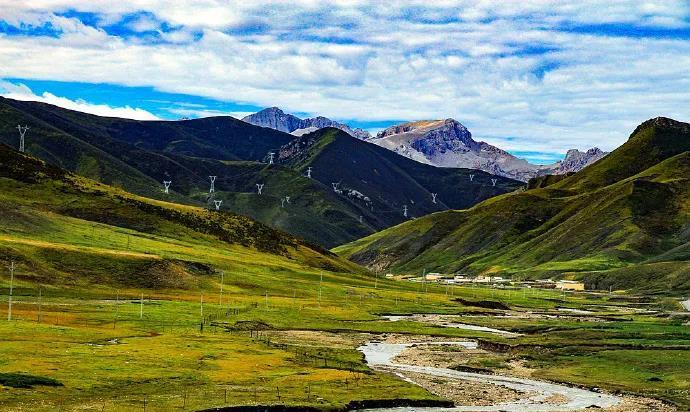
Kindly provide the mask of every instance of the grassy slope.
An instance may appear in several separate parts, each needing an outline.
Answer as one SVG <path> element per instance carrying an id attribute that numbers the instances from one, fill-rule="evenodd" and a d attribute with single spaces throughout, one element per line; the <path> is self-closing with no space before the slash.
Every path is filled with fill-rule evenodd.
<path id="1" fill-rule="evenodd" d="M 287 272 L 309 267 L 361 272 L 356 266 L 334 257 L 291 236 L 277 231 L 245 217 L 224 212 L 218 213 L 195 207 L 146 199 L 70 174 L 18 153 L 4 145 L 0 145 L 0 175 L 1 193 L 0 214 L 4 223 L 0 232 L 0 249 L 5 261 L 11 258 L 19 261 L 26 272 L 22 276 L 46 283 L 74 282 L 155 288 L 168 287 L 196 288 L 203 284 L 203 277 L 217 272 L 208 259 L 218 259 L 230 267 L 263 267 L 269 271 L 284 268 Z"/>
<path id="2" fill-rule="evenodd" d="M 551 276 L 579 272 L 592 286 L 601 287 L 645 286 L 664 290 L 672 278 L 674 290 L 690 290 L 690 281 L 681 274 L 687 273 L 690 203 L 690 152 L 690 133 L 685 125 L 663 121 L 649 121 L 641 126 L 627 143 L 602 160 L 574 175 L 547 187 L 496 197 L 467 210 L 438 213 L 382 232 L 338 248 L 337 252 L 358 262 L 378 266 L 388 266 L 397 271 L 420 271 L 424 268 L 448 271 L 468 270 L 474 272 L 506 272 L 525 277 Z M 659 273 L 646 264 L 657 258 L 673 261 L 672 270 Z M 608 278 L 606 270 L 615 270 Z"/>

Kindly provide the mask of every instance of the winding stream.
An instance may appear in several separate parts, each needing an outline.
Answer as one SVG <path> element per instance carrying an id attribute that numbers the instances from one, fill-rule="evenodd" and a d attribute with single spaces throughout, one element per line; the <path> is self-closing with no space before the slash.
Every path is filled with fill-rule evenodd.
<path id="1" fill-rule="evenodd" d="M 477 348 L 477 343 L 469 341 L 445 342 L 434 342 L 395 344 L 391 343 L 371 342 L 358 348 L 365 356 L 368 365 L 374 369 L 396 373 L 410 372 L 451 379 L 456 379 L 480 383 L 489 383 L 499 385 L 524 393 L 526 397 L 517 401 L 486 406 L 457 406 L 453 408 L 412 408 L 408 407 L 374 409 L 379 412 L 384 411 L 396 412 L 415 411 L 433 412 L 470 411 L 548 412 L 582 410 L 592 406 L 603 408 L 611 407 L 616 405 L 622 400 L 615 396 L 567 386 L 523 378 L 456 371 L 452 369 L 402 364 L 394 361 L 395 357 L 402 353 L 405 349 L 415 345 L 458 345 L 470 349 Z M 546 403 L 547 399 L 555 395 L 559 395 L 568 400 L 561 404 Z M 412 379 L 405 379 L 413 383 Z"/>
<path id="2" fill-rule="evenodd" d="M 447 321 L 438 322 L 438 326 L 477 331 L 492 333 L 509 337 L 514 337 L 521 336 L 521 334 L 504 330 L 481 326 L 463 323 Z M 423 322 L 427 321 L 425 315 L 419 314 L 421 315 L 383 315 L 382 318 L 393 322 L 397 321 L 408 320 L 414 321 L 419 320 Z"/>

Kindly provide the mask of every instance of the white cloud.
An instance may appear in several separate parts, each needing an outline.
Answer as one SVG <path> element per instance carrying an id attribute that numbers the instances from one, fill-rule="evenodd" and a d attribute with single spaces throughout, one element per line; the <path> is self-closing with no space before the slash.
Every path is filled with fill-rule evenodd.
<path id="1" fill-rule="evenodd" d="M 35 95 L 30 88 L 23 84 L 16 84 L 9 82 L 0 80 L 0 95 L 7 98 L 25 101 L 34 101 L 46 103 L 72 110 L 103 116 L 124 118 L 140 120 L 160 120 L 158 117 L 147 111 L 139 108 L 133 108 L 128 106 L 122 107 L 113 107 L 106 105 L 93 104 L 82 100 L 71 100 L 67 98 L 56 96 L 50 93 L 46 92 L 40 95 Z"/>
<path id="2" fill-rule="evenodd" d="M 227 111 L 217 110 L 198 108 L 173 108 L 168 110 L 169 112 L 183 117 L 200 118 L 205 117 L 228 116 L 233 117 L 237 119 L 241 119 L 246 116 L 255 112 L 235 111 Z"/>
<path id="3" fill-rule="evenodd" d="M 117 2 L 87 2 L 67 0 L 33 0 L 29 2 L 0 2 L 0 14 L 9 24 L 49 22 L 63 32 L 58 37 L 0 36 L 0 77 L 121 84 L 127 86 L 152 86 L 162 91 L 196 95 L 263 106 L 279 106 L 290 111 L 324 115 L 338 119 L 376 120 L 454 117 L 467 125 L 478 138 L 500 143 L 513 150 L 562 152 L 570 147 L 582 149 L 597 145 L 608 151 L 623 142 L 638 123 L 657 114 L 690 120 L 690 42 L 685 38 L 636 38 L 562 30 L 560 26 L 607 24 L 689 30 L 687 2 L 683 1 L 598 0 L 565 2 L 560 0 L 508 1 L 405 1 L 384 3 L 357 1 L 260 1 L 228 3 L 220 0 L 162 2 L 151 0 L 121 0 Z M 148 43 L 145 39 L 115 37 L 100 27 L 90 27 L 75 19 L 55 15 L 71 9 L 96 13 L 104 22 L 115 23 L 125 14 L 146 11 L 139 29 L 165 23 L 176 30 L 161 33 L 161 41 Z"/>

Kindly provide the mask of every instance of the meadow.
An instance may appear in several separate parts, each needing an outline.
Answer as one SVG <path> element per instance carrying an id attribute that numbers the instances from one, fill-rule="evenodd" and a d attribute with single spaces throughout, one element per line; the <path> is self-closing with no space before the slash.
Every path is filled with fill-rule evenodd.
<path id="1" fill-rule="evenodd" d="M 219 278 L 208 279 L 203 293 L 175 290 L 155 291 L 98 289 L 50 288 L 39 290 L 21 282 L 13 295 L 12 321 L 0 321 L 0 374 L 16 373 L 55 380 L 60 386 L 35 385 L 29 388 L 2 387 L 0 403 L 6 410 L 197 410 L 230 405 L 309 405 L 324 409 L 342 409 L 352 400 L 381 399 L 437 399 L 433 394 L 389 375 L 369 370 L 356 346 L 388 333 L 476 339 L 500 345 L 495 358 L 482 365 L 500 369 L 510 360 L 521 359 L 536 369 L 538 378 L 660 398 L 685 406 L 690 405 L 688 372 L 690 334 L 680 319 L 618 312 L 627 304 L 604 295 L 563 295 L 553 291 L 528 291 L 415 284 L 407 282 L 323 273 L 305 273 L 297 293 L 292 281 L 269 288 L 238 288 L 238 284 L 258 277 L 225 275 L 222 295 Z M 591 320 L 499 318 L 453 301 L 457 296 L 472 301 L 501 301 L 517 312 L 552 313 L 557 307 L 586 308 L 590 305 L 607 305 L 609 312 L 600 315 L 620 319 L 605 323 Z M 387 322 L 380 319 L 380 313 L 425 313 L 464 314 L 463 322 L 509 330 L 526 334 L 513 339 L 488 333 L 438 326 L 412 321 Z"/>

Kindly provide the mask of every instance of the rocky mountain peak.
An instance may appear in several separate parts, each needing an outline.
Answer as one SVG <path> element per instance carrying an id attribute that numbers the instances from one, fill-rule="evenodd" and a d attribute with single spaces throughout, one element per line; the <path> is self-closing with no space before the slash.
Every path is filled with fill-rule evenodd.
<path id="1" fill-rule="evenodd" d="M 248 116 L 244 117 L 242 120 L 248 123 L 262 127 L 266 127 L 288 133 L 299 128 L 301 120 L 295 116 L 284 113 L 279 107 L 270 107 Z"/>
<path id="2" fill-rule="evenodd" d="M 590 164 L 595 162 L 608 154 L 609 153 L 603 151 L 596 147 L 590 149 L 585 152 L 582 152 L 576 149 L 572 149 L 568 150 L 565 157 L 562 161 L 558 162 L 551 172 L 553 174 L 563 174 L 578 171 Z"/>
<path id="3" fill-rule="evenodd" d="M 532 164 L 488 143 L 474 140 L 469 130 L 455 119 L 448 119 L 414 121 L 392 126 L 378 133 L 372 142 L 420 162 L 442 167 L 469 168 L 482 170 L 486 172 L 519 180 L 526 181 L 533 177 L 545 174 L 557 174 L 575 172 L 607 154 L 596 147 L 583 153 L 575 149 L 568 151 L 564 160 L 550 165 L 538 165 Z"/>
<path id="4" fill-rule="evenodd" d="M 270 107 L 248 116 L 244 117 L 242 120 L 253 125 L 272 128 L 281 131 L 299 136 L 303 134 L 311 132 L 315 130 L 327 127 L 334 127 L 342 130 L 354 137 L 362 139 L 367 139 L 371 137 L 367 131 L 358 128 L 354 129 L 345 124 L 337 122 L 322 116 L 311 118 L 302 119 L 291 114 L 287 114 L 279 108 L 275 107 Z"/>

